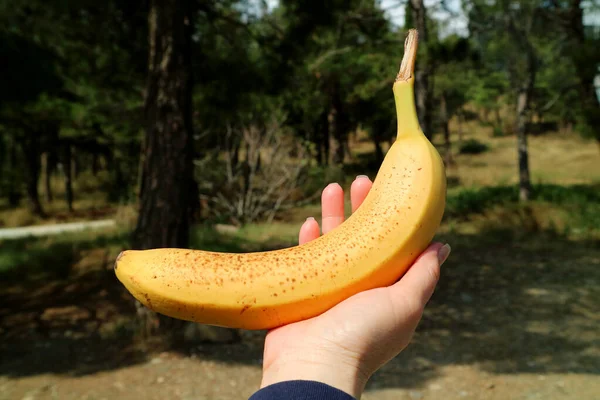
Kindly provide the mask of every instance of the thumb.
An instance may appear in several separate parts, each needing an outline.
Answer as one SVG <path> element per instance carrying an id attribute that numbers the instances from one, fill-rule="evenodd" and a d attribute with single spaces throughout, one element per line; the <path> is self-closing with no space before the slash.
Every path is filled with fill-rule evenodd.
<path id="1" fill-rule="evenodd" d="M 411 308 L 403 311 L 420 315 L 423 309 L 431 297 L 439 279 L 440 273 L 440 267 L 448 257 L 451 249 L 448 244 L 434 243 L 427 248 L 417 259 L 402 278 L 391 287 L 391 297 L 395 307 L 402 308 Z"/>

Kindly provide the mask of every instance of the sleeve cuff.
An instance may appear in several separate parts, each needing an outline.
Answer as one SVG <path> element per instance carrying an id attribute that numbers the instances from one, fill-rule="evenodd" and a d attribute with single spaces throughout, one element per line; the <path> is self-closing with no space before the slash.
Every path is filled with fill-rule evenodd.
<path id="1" fill-rule="evenodd" d="M 339 400 L 357 400 L 345 392 L 341 390 L 320 382 L 314 381 L 295 380 L 276 383 L 265 387 L 259 390 L 252 395 L 248 400 Z"/>

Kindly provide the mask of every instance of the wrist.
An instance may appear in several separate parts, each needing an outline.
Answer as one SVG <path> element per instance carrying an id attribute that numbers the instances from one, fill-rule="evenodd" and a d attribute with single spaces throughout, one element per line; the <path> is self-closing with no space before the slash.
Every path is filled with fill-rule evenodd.
<path id="1" fill-rule="evenodd" d="M 356 399 L 360 399 L 369 378 L 368 374 L 363 372 L 355 360 L 340 360 L 339 358 L 330 360 L 322 355 L 306 354 L 300 355 L 288 355 L 284 358 L 276 360 L 264 367 L 261 388 L 277 383 L 286 381 L 299 380 L 317 381 L 328 385 L 343 391 Z"/>

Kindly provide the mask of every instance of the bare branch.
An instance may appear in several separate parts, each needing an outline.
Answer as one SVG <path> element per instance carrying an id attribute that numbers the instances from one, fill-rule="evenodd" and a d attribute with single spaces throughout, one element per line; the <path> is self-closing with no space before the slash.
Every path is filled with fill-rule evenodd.
<path id="1" fill-rule="evenodd" d="M 202 180 L 203 199 L 210 204 L 210 213 L 221 220 L 225 216 L 231 223 L 242 224 L 259 220 L 272 220 L 278 211 L 296 202 L 293 198 L 306 176 L 306 167 L 303 160 L 306 151 L 301 144 L 283 135 L 282 126 L 283 117 L 279 116 L 264 126 L 248 125 L 236 130 L 228 129 L 225 135 L 224 145 L 216 151 L 222 155 L 220 162 L 225 164 L 223 168 L 217 168 L 211 163 L 196 163 L 203 165 L 209 176 Z M 236 145 L 244 150 L 235 156 L 231 154 L 237 148 L 230 143 L 237 140 Z M 237 156 L 239 156 L 238 166 L 233 165 Z M 213 156 L 213 161 L 218 158 Z"/>

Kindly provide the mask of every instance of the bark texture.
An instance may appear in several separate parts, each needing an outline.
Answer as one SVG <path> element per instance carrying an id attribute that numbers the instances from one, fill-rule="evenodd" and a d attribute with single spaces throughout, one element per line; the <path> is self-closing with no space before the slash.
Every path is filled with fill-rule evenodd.
<path id="1" fill-rule="evenodd" d="M 145 108 L 146 131 L 145 135 L 140 195 L 140 212 L 134 235 L 134 247 L 141 249 L 168 247 L 187 247 L 189 243 L 189 218 L 193 179 L 191 97 L 192 84 L 191 63 L 191 12 L 188 2 L 181 0 L 152 0 L 149 13 L 149 67 Z"/>
<path id="2" fill-rule="evenodd" d="M 531 102 L 535 85 L 537 70 L 537 58 L 534 47 L 529 40 L 529 32 L 531 32 L 535 17 L 532 13 L 525 26 L 521 28 L 518 27 L 510 11 L 508 9 L 505 17 L 507 28 L 513 42 L 518 45 L 523 52 L 523 56 L 525 60 L 526 68 L 525 73 L 517 89 L 516 125 L 518 162 L 519 172 L 519 197 L 521 201 L 526 201 L 530 200 L 532 193 L 529 165 L 527 131 L 529 119 Z"/>
<path id="3" fill-rule="evenodd" d="M 193 25 L 193 3 L 185 0 L 151 0 L 149 12 L 149 66 L 145 104 L 146 131 L 144 140 L 140 190 L 140 207 L 138 220 L 133 236 L 134 248 L 141 249 L 175 247 L 184 248 L 189 247 L 190 222 L 198 202 L 198 188 L 193 175 L 193 135 L 191 101 L 192 88 L 191 37 Z M 210 326 L 195 324 L 158 315 L 136 302 L 138 318 L 144 336 L 149 336 L 155 333 L 166 334 L 171 340 L 172 345 L 179 346 L 185 343 L 201 341 L 224 342 L 240 339 L 237 331 Z"/>
<path id="4" fill-rule="evenodd" d="M 349 129 L 349 118 L 347 110 L 340 93 L 339 83 L 336 81 L 333 86 L 331 107 L 329 115 L 329 121 L 330 143 L 329 147 L 331 160 L 331 164 L 336 165 L 342 165 L 346 157 L 346 153 Z"/>
<path id="5" fill-rule="evenodd" d="M 8 190 L 8 199 L 10 207 L 17 207 L 20 203 L 21 198 L 21 194 L 19 188 L 19 180 L 14 170 L 9 171 Z M 18 161 L 18 157 L 17 153 L 18 151 L 17 144 L 9 140 L 9 152 L 8 150 L 9 158 L 9 165 L 17 165 Z"/>
<path id="6" fill-rule="evenodd" d="M 63 146 L 63 166 L 65 190 L 65 200 L 69 211 L 72 212 L 73 210 L 73 187 L 72 183 L 73 179 L 73 164 L 72 149 L 71 144 L 67 142 Z"/>
<path id="7" fill-rule="evenodd" d="M 23 155 L 27 165 L 26 172 L 26 189 L 29 202 L 29 206 L 32 214 L 42 217 L 46 217 L 46 213 L 45 213 L 41 203 L 38 189 L 38 185 L 41 169 L 41 157 L 40 140 L 41 134 L 38 132 L 33 131 L 28 132 L 21 144 Z"/>
<path id="8" fill-rule="evenodd" d="M 422 58 L 422 62 L 416 64 L 415 73 L 415 87 L 416 107 L 420 125 L 426 137 L 431 140 L 432 134 L 431 113 L 429 112 L 431 103 L 431 94 L 433 91 L 431 87 L 430 77 L 433 73 L 433 66 L 432 61 L 427 55 Z M 410 7 L 412 15 L 412 19 L 418 32 L 420 45 L 427 53 L 428 37 L 428 31 L 426 23 L 426 8 L 423 0 L 410 0 Z"/>
<path id="9" fill-rule="evenodd" d="M 452 155 L 451 146 L 451 141 L 449 125 L 449 118 L 447 105 L 446 94 L 442 93 L 440 100 L 440 117 L 444 135 L 444 144 L 445 154 L 444 158 L 446 166 L 451 166 L 454 162 Z"/>

